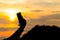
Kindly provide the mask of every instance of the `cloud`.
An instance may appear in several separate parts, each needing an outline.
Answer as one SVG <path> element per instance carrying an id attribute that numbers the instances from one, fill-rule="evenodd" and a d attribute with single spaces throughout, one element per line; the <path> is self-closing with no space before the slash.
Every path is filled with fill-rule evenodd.
<path id="1" fill-rule="evenodd" d="M 16 30 L 18 28 L 0 28 L 0 32 L 12 30 Z"/>
<path id="2" fill-rule="evenodd" d="M 18 28 L 0 28 L 0 40 L 2 40 L 11 36 L 17 29 Z"/>
<path id="3" fill-rule="evenodd" d="M 60 3 L 60 1 L 58 0 L 28 0 L 30 4 L 45 4 L 52 3 L 53 4 Z"/>
<path id="4" fill-rule="evenodd" d="M 0 37 L 0 40 L 2 40 L 6 37 Z"/>
<path id="5" fill-rule="evenodd" d="M 50 19 L 48 20 L 53 19 L 58 19 L 56 20 L 60 19 L 60 14 L 52 14 L 54 15 L 50 15 L 44 16 L 39 19 L 44 20 Z"/>
<path id="6" fill-rule="evenodd" d="M 31 19 L 29 20 L 29 24 L 32 25 L 33 24 L 34 25 L 38 25 L 36 24 L 41 25 L 55 25 L 60 26 L 60 14 L 52 14 L 54 15 L 49 15 L 43 16 L 37 19 Z"/>
<path id="7" fill-rule="evenodd" d="M 0 3 L 12 4 L 20 3 L 24 3 L 28 0 L 0 0 Z"/>
<path id="8" fill-rule="evenodd" d="M 31 10 L 31 12 L 43 12 L 43 10 Z"/>
<path id="9" fill-rule="evenodd" d="M 56 9 L 57 7 L 58 9 L 60 8 L 60 0 L 28 0 L 27 5 L 29 5 L 30 7 L 33 7 L 33 8 L 38 8 L 38 9 L 41 9 L 41 8 L 43 9 L 43 8 L 46 8 L 46 9 L 49 8 L 50 9 L 52 8 L 53 9 L 53 8 Z M 58 7 L 59 7 L 59 8 Z"/>
<path id="10" fill-rule="evenodd" d="M 9 24 L 8 20 L 4 19 L 5 18 L 0 18 L 0 23 L 3 24 Z"/>

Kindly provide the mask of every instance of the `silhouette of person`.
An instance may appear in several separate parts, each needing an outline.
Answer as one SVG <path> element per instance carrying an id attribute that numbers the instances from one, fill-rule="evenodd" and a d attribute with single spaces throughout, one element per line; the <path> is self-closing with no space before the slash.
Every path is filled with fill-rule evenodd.
<path id="1" fill-rule="evenodd" d="M 29 32 L 24 35 L 22 36 L 24 37 L 20 37 L 22 32 L 23 32 L 24 29 L 27 23 L 26 22 L 26 21 L 22 16 L 20 12 L 18 14 L 17 12 L 18 21 L 19 19 L 19 24 L 20 28 L 11 36 L 8 38 L 3 40 L 39 40 L 43 39 L 41 40 L 45 39 L 43 40 L 49 39 L 47 40 L 54 38 L 52 37 L 56 37 L 54 39 L 58 36 L 60 36 L 60 28 L 59 28 L 56 26 L 49 26 L 41 25 L 43 26 L 35 25 L 34 29 L 33 27 L 30 31 L 27 31 Z"/>
<path id="2" fill-rule="evenodd" d="M 26 22 L 26 21 L 22 16 L 20 12 L 18 14 L 17 12 L 18 21 L 19 19 L 19 24 L 20 28 L 11 36 L 8 38 L 3 40 L 17 40 L 20 36 L 24 29 L 27 23 Z"/>

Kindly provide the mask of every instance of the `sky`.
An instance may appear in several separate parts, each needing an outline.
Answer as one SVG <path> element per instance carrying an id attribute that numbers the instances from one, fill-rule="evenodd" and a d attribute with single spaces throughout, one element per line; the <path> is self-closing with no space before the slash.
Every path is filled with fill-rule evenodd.
<path id="1" fill-rule="evenodd" d="M 27 24 L 25 29 L 23 33 L 23 34 L 30 30 L 32 28 L 36 25 L 38 24 L 39 25 L 53 25 L 60 26 L 60 0 L 0 0 L 0 40 L 4 39 L 6 36 L 6 38 L 10 36 L 19 28 L 18 23 L 17 15 L 15 15 L 19 12 L 21 12 L 23 17 L 27 20 Z"/>

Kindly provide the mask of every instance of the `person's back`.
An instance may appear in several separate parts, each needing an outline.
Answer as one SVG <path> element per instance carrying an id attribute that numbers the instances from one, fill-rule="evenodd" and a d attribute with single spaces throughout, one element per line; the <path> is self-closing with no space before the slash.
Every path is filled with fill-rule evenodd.
<path id="1" fill-rule="evenodd" d="M 52 39 L 54 36 L 55 38 L 53 39 L 56 39 L 57 36 L 60 36 L 60 28 L 51 26 L 42 26 L 36 25 L 33 29 L 28 32 L 27 34 L 23 35 L 23 37 L 18 40 L 38 40 L 45 39 L 49 39 L 47 38 Z"/>

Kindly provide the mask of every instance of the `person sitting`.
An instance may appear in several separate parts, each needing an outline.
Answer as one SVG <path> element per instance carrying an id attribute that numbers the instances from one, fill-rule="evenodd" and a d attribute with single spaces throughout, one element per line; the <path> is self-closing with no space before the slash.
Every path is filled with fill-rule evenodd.
<path id="1" fill-rule="evenodd" d="M 60 28 L 56 26 L 49 26 L 41 25 L 43 26 L 35 25 L 35 27 L 33 28 L 21 37 L 20 37 L 22 33 L 23 32 L 25 27 L 27 23 L 26 21 L 22 16 L 20 12 L 18 14 L 17 12 L 18 21 L 19 19 L 19 24 L 20 28 L 11 36 L 8 38 L 3 40 L 39 40 L 43 39 L 41 40 L 45 39 L 43 40 L 49 39 L 47 40 L 51 39 L 52 40 L 52 38 L 56 39 L 59 35 L 60 37 Z"/>

